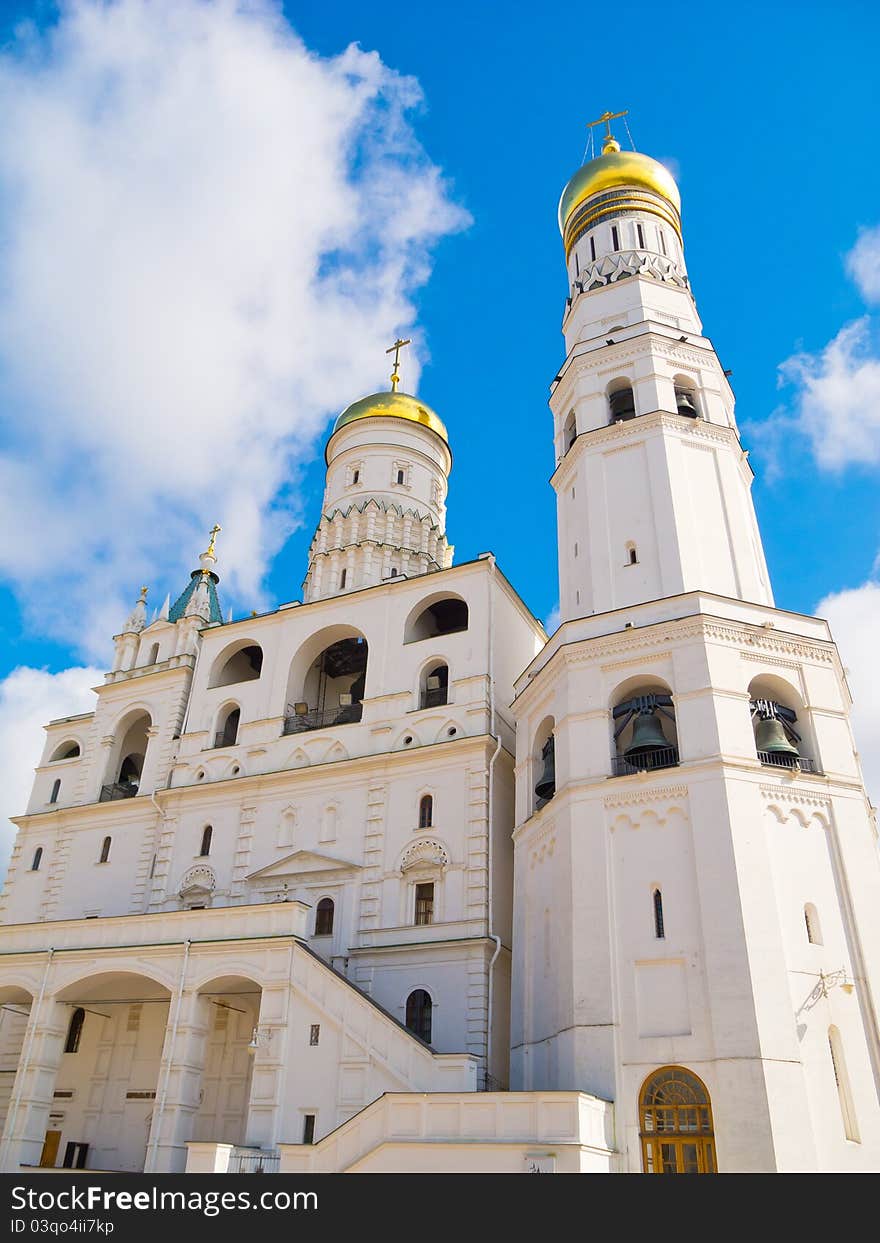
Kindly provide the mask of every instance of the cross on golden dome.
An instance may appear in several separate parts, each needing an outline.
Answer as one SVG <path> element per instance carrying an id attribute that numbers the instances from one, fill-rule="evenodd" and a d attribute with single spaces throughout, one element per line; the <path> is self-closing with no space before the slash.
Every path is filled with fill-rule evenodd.
<path id="1" fill-rule="evenodd" d="M 410 339 L 404 339 L 398 338 L 392 346 L 386 350 L 386 354 L 395 353 L 393 368 L 391 376 L 391 392 L 397 392 L 400 380 L 399 369 L 400 353 L 401 349 L 412 343 Z"/>
<path id="2" fill-rule="evenodd" d="M 602 153 L 604 154 L 621 150 L 619 145 L 613 136 L 611 129 L 611 121 L 615 119 L 622 118 L 628 114 L 628 110 L 624 110 L 616 113 L 609 111 L 604 112 L 599 118 L 587 124 L 588 130 L 598 125 L 602 124 L 606 124 L 606 132 L 603 138 Z"/>

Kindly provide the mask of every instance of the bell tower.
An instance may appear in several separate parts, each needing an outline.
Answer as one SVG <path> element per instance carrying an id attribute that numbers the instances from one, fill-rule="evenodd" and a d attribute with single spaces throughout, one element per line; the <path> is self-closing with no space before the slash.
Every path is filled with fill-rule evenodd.
<path id="1" fill-rule="evenodd" d="M 567 357 L 551 388 L 556 466 L 552 481 L 557 497 L 561 619 L 565 620 L 699 589 L 766 604 L 774 603 L 750 494 L 752 472 L 738 438 L 732 389 L 710 340 L 704 337 L 685 262 L 679 191 L 667 168 L 639 151 L 623 151 L 610 130 L 610 113 L 601 156 L 583 165 L 564 188 L 558 209 L 569 283 L 563 321 Z"/>
<path id="2" fill-rule="evenodd" d="M 700 323 L 685 262 L 678 189 L 667 169 L 642 153 L 621 151 L 607 116 L 603 152 L 571 177 L 559 205 L 569 284 L 563 323 L 567 357 L 552 386 L 558 508 L 561 626 L 515 684 L 517 763 L 511 1028 L 511 1088 L 583 1090 L 614 1102 L 616 1144 L 623 1170 L 653 1172 L 868 1170 L 880 1164 L 880 868 L 874 812 L 865 793 L 849 716 L 851 701 L 843 668 L 825 621 L 775 608 L 750 495 L 752 472 L 739 441 L 729 381 Z"/>

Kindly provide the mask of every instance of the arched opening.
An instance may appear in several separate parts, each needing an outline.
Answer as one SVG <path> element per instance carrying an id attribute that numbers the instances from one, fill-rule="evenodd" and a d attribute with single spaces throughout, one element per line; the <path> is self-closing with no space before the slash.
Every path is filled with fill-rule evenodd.
<path id="1" fill-rule="evenodd" d="M 50 762 L 54 762 L 79 757 L 81 754 L 81 749 L 79 743 L 74 740 L 67 740 L 58 746 L 50 758 Z"/>
<path id="2" fill-rule="evenodd" d="M 422 709 L 446 705 L 448 701 L 449 673 L 448 666 L 443 662 L 438 661 L 431 664 L 424 670 L 421 678 L 420 705 Z"/>
<path id="3" fill-rule="evenodd" d="M 111 781 L 102 787 L 99 801 L 108 801 L 135 796 L 139 791 L 149 738 L 148 732 L 152 723 L 148 713 L 141 710 L 122 720 L 117 727 L 118 742 L 114 745 L 110 769 Z"/>
<path id="4" fill-rule="evenodd" d="M 16 984 L 8 983 L 0 988 L 0 1035 L 2 1035 L 3 1059 L 0 1065 L 3 1087 L 0 1091 L 0 1128 L 5 1128 L 8 1112 L 14 1096 L 14 1077 L 19 1068 L 28 1028 L 30 1012 L 34 999 L 28 989 Z M 50 1121 L 48 1134 L 57 1151 L 58 1136 L 54 1123 Z M 35 1162 L 40 1155 L 37 1145 L 23 1158 L 27 1163 Z"/>
<path id="5" fill-rule="evenodd" d="M 536 733 L 532 753 L 533 791 L 533 810 L 538 810 L 554 797 L 556 790 L 555 755 L 555 720 L 549 716 L 541 724 Z"/>
<path id="6" fill-rule="evenodd" d="M 214 747 L 234 746 L 237 742 L 240 719 L 240 709 L 238 705 L 233 703 L 223 707 L 217 717 L 217 729 L 214 739 Z"/>
<path id="7" fill-rule="evenodd" d="M 53 804 L 57 803 L 60 795 L 61 787 L 61 779 L 57 779 L 53 782 L 48 803 Z"/>
<path id="8" fill-rule="evenodd" d="M 333 932 L 335 909 L 335 905 L 332 899 L 328 897 L 324 897 L 317 903 L 314 936 L 331 936 Z"/>
<path id="9" fill-rule="evenodd" d="M 426 794 L 421 797 L 419 804 L 419 828 L 422 829 L 433 827 L 433 798 L 431 794 Z"/>
<path id="10" fill-rule="evenodd" d="M 799 694 L 784 680 L 774 675 L 761 675 L 751 682 L 749 688 L 749 701 L 757 755 L 762 765 L 775 768 L 798 769 L 808 772 L 819 771 L 813 759 L 810 725 Z"/>
<path id="11" fill-rule="evenodd" d="M 206 857 L 210 855 L 212 841 L 213 829 L 210 824 L 204 827 L 201 838 L 199 853 L 199 857 Z"/>
<path id="12" fill-rule="evenodd" d="M 36 848 L 32 860 L 31 871 L 36 871 L 40 870 L 41 863 L 43 855 L 43 849 L 41 846 Z"/>
<path id="13" fill-rule="evenodd" d="M 79 1050 L 80 1042 L 85 1021 L 85 1010 L 80 1007 L 74 1010 L 71 1016 L 69 1024 L 63 1052 L 67 1054 L 76 1054 Z"/>
<path id="14" fill-rule="evenodd" d="M 665 930 L 663 904 L 662 894 L 660 888 L 655 886 L 652 896 L 654 927 L 654 934 L 657 939 L 665 939 Z"/>
<path id="15" fill-rule="evenodd" d="M 226 650 L 216 659 L 209 681 L 209 687 L 220 687 L 260 679 L 263 661 L 263 653 L 260 646 L 246 639 Z"/>
<path id="16" fill-rule="evenodd" d="M 246 1144 L 253 1079 L 265 1057 L 271 1057 L 277 1036 L 270 1027 L 261 1023 L 262 992 L 258 983 L 246 977 L 226 976 L 207 981 L 199 989 L 202 1027 L 206 1034 L 198 1110 L 193 1120 L 192 1140 L 204 1142 L 222 1142 L 237 1146 Z M 252 1173 L 266 1169 L 266 1157 L 257 1154 L 233 1154 L 229 1172 Z"/>
<path id="17" fill-rule="evenodd" d="M 837 1090 L 842 1120 L 846 1139 L 853 1142 L 860 1142 L 860 1137 L 848 1073 L 839 1029 L 833 1025 L 828 1028 L 829 1049 L 833 1073 Z"/>
<path id="18" fill-rule="evenodd" d="M 431 1044 L 432 1034 L 432 1012 L 433 1004 L 429 993 L 423 989 L 417 989 L 410 993 L 406 1001 L 405 1024 L 408 1029 L 427 1044 Z"/>
<path id="19" fill-rule="evenodd" d="M 468 604 L 459 597 L 446 596 L 435 599 L 427 604 L 423 602 L 414 609 L 407 621 L 404 633 L 404 643 L 420 642 L 425 639 L 467 631 L 469 623 Z"/>
<path id="20" fill-rule="evenodd" d="M 616 692 L 612 712 L 613 738 L 612 773 L 617 776 L 676 766 L 679 761 L 678 744 L 674 705 L 669 687 L 658 679 L 632 679 Z"/>
<path id="21" fill-rule="evenodd" d="M 700 409 L 695 382 L 690 378 L 679 374 L 673 379 L 676 408 L 678 414 L 685 417 L 696 418 L 700 416 Z"/>
<path id="22" fill-rule="evenodd" d="M 147 663 L 151 665 L 157 663 L 158 659 L 160 644 L 156 642 L 151 645 L 148 661 Z"/>
<path id="23" fill-rule="evenodd" d="M 368 657 L 368 645 L 363 635 L 349 627 L 334 627 L 315 636 L 300 649 L 293 661 L 288 686 L 288 701 L 283 733 L 288 734 L 358 722 L 362 719 Z"/>
<path id="24" fill-rule="evenodd" d="M 44 1164 L 78 1168 L 143 1172 L 150 1126 L 160 1093 L 160 1066 L 167 1029 L 170 993 L 159 982 L 145 975 L 121 972 L 88 976 L 64 988 L 57 996 L 58 1003 L 71 1009 L 64 1052 L 75 1056 L 62 1056 L 54 1087 L 55 1108 L 63 1115 L 57 1123 L 53 1157 Z"/>
<path id="25" fill-rule="evenodd" d="M 577 439 L 577 428 L 575 412 L 572 409 L 567 416 L 563 429 L 563 454 L 567 454 Z"/>
<path id="26" fill-rule="evenodd" d="M 633 389 L 629 380 L 622 378 L 612 381 L 608 386 L 606 392 L 609 405 L 609 422 L 625 421 L 636 417 L 636 410 Z"/>
<path id="27" fill-rule="evenodd" d="M 101 863 L 109 862 L 112 839 L 109 835 L 104 837 L 102 844 L 98 862 Z"/>
<path id="28" fill-rule="evenodd" d="M 644 1172 L 656 1174 L 705 1174 L 717 1172 L 711 1104 L 707 1088 L 697 1076 L 680 1066 L 667 1066 L 655 1072 L 646 1079 L 642 1087 L 639 1100 L 640 1131 Z"/>
<path id="29" fill-rule="evenodd" d="M 816 907 L 811 903 L 807 903 L 804 907 L 804 918 L 807 937 L 808 942 L 812 944 L 823 945 L 820 923 Z"/>

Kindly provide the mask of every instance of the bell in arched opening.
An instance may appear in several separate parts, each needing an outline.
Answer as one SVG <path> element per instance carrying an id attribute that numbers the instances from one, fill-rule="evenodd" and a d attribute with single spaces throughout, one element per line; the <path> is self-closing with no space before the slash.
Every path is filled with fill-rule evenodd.
<path id="1" fill-rule="evenodd" d="M 676 386 L 675 391 L 676 406 L 678 414 L 686 417 L 694 418 L 698 418 L 698 411 L 693 393 L 687 389 Z"/>
<path id="2" fill-rule="evenodd" d="M 542 752 L 542 771 L 539 779 L 535 786 L 535 794 L 541 800 L 546 802 L 555 795 L 555 737 L 551 734 L 543 745 Z"/>
<path id="3" fill-rule="evenodd" d="M 636 413 L 632 388 L 627 387 L 611 393 L 609 399 L 612 420 L 622 419 L 627 420 L 635 417 Z"/>
<path id="4" fill-rule="evenodd" d="M 644 754 L 666 748 L 670 745 L 663 731 L 661 723 L 657 715 L 655 706 L 642 708 L 634 718 L 632 738 L 624 753 L 627 759 L 635 758 Z"/>
<path id="5" fill-rule="evenodd" d="M 794 711 L 769 700 L 757 700 L 752 703 L 752 711 L 755 718 L 755 741 L 758 754 L 762 761 L 781 766 L 795 766 L 800 760 L 800 754 L 795 742 L 801 740 L 793 728 L 793 723 L 797 718 Z"/>

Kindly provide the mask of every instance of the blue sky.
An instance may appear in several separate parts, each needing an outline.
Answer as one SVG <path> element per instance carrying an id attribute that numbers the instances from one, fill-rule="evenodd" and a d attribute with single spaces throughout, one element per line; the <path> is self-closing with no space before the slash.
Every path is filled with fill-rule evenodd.
<path id="1" fill-rule="evenodd" d="M 459 561 L 490 548 L 533 612 L 546 618 L 557 601 L 554 497 L 547 481 L 553 466 L 548 387 L 563 357 L 560 319 L 566 288 L 555 210 L 562 187 L 583 158 L 586 122 L 608 108 L 625 108 L 636 147 L 673 165 L 680 185 L 689 272 L 706 331 L 732 376 L 740 425 L 757 475 L 754 493 L 778 605 L 810 613 L 825 595 L 869 584 L 880 544 L 877 432 L 869 427 L 865 451 L 837 454 L 815 425 L 823 410 L 813 402 L 812 440 L 804 412 L 804 371 L 780 388 L 780 364 L 802 353 L 821 371 L 823 352 L 843 328 L 869 314 L 870 307 L 845 265 L 860 232 L 880 224 L 880 162 L 876 157 L 876 56 L 880 19 L 878 6 L 860 2 L 664 6 L 633 0 L 625 6 L 513 3 L 398 7 L 360 2 L 285 4 L 285 16 L 313 55 L 333 59 L 353 42 L 419 83 L 425 100 L 407 115 L 412 132 L 444 180 L 446 199 L 471 215 L 469 227 L 449 224 L 429 246 L 431 276 L 406 288 L 424 344 L 419 391 L 448 424 L 455 455 L 447 522 Z M 76 608 L 43 624 L 46 608 L 19 569 L 0 581 L 0 679 L 21 664 L 58 672 L 87 658 L 102 664 L 94 637 L 84 650 Z M 297 449 L 297 467 L 284 490 L 294 501 L 302 523 L 268 562 L 259 607 L 298 597 L 323 481 L 323 436 L 311 434 Z M 133 598 L 142 575 L 152 571 L 154 603 L 181 588 L 201 546 L 175 547 L 142 566 L 134 538 L 128 563 L 107 569 L 106 592 Z M 0 36 L 8 47 L 23 19 L 45 29 L 57 20 L 53 5 L 0 3 Z M 876 384 L 876 325 L 868 317 L 856 355 L 843 368 Z M 346 390 L 346 335 L 355 354 L 357 324 L 344 325 L 333 402 L 321 417 L 328 420 L 362 389 Z M 203 490 L 193 512 L 206 529 L 216 517 L 225 524 L 222 472 Z M 24 401 L 6 442 L 14 445 L 23 422 L 43 415 Z M 53 575 L 53 529 L 44 535 L 43 586 Z M 253 606 L 247 591 L 225 599 L 239 615 Z M 42 339 L 50 356 L 64 331 L 62 319 Z M 105 523 L 117 526 L 126 516 L 108 510 Z"/>

